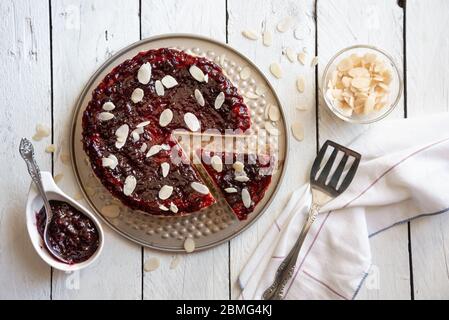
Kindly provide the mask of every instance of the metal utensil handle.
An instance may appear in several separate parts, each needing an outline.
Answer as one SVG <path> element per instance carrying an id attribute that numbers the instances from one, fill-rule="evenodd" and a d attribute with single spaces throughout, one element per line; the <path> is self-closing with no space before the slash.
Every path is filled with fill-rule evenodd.
<path id="1" fill-rule="evenodd" d="M 307 234 L 316 218 L 319 212 L 320 206 L 314 203 L 313 203 L 309 211 L 308 219 L 303 227 L 299 236 L 297 240 L 287 256 L 282 262 L 276 271 L 275 278 L 271 286 L 264 291 L 263 298 L 266 300 L 279 300 L 283 299 L 284 289 L 288 282 L 292 277 L 300 250 L 303 244 Z"/>
<path id="2" fill-rule="evenodd" d="M 47 225 L 51 220 L 51 208 L 42 183 L 40 170 L 35 159 L 34 154 L 34 150 L 33 146 L 29 140 L 24 138 L 21 142 L 19 150 L 21 155 L 27 166 L 28 171 L 33 181 L 37 187 L 40 194 L 43 199 L 44 205 L 46 211 L 46 215 Z"/>

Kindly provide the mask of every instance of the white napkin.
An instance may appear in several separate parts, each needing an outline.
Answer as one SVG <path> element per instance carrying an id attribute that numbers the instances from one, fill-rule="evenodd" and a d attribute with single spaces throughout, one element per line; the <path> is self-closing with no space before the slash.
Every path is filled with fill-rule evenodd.
<path id="1" fill-rule="evenodd" d="M 324 207 L 311 229 L 304 243 L 297 262 L 293 278 L 286 286 L 286 299 L 351 299 L 355 297 L 369 270 L 371 263 L 371 256 L 369 238 L 386 229 L 414 218 L 442 213 L 449 210 L 449 112 L 428 117 L 387 122 L 369 130 L 348 147 L 362 154 L 362 160 L 355 178 L 347 190 L 339 197 Z M 276 270 L 297 238 L 310 205 L 311 198 L 309 185 L 305 185 L 294 192 L 285 208 L 279 215 L 264 237 L 240 274 L 239 280 L 242 291 L 240 299 L 260 299 L 265 289 L 271 284 Z"/>

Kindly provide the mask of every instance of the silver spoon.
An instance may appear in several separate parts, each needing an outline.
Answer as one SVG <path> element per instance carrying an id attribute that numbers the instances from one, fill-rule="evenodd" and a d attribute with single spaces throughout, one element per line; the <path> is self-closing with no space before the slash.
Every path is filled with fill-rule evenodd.
<path id="1" fill-rule="evenodd" d="M 42 184 L 40 170 L 36 162 L 34 155 L 34 148 L 31 142 L 27 138 L 22 138 L 20 143 L 19 150 L 22 157 L 27 165 L 28 171 L 33 181 L 37 187 L 39 193 L 43 200 L 45 210 L 46 214 L 46 218 L 45 225 L 43 233 L 43 240 L 46 247 L 51 254 L 57 259 L 63 262 L 68 263 L 65 259 L 60 256 L 58 252 L 54 251 L 54 250 L 50 244 L 48 232 L 48 227 L 52 220 L 53 215 L 49 201 L 45 192 Z"/>

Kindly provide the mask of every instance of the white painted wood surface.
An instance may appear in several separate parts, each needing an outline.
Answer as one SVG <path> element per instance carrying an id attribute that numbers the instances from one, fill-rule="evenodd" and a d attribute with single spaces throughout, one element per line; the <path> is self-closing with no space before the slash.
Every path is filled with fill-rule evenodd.
<path id="1" fill-rule="evenodd" d="M 65 299 L 97 298 L 110 299 L 224 299 L 238 297 L 237 276 L 260 239 L 293 190 L 304 182 L 318 145 L 328 138 L 347 143 L 368 127 L 349 125 L 332 118 L 322 102 L 316 107 L 315 69 L 291 63 L 281 53 L 287 45 L 298 51 L 305 46 L 311 58 L 317 45 L 319 60 L 318 72 L 319 78 L 326 62 L 336 51 L 351 44 L 366 43 L 375 45 L 388 51 L 402 68 L 405 42 L 407 51 L 407 105 L 402 101 L 392 117 L 403 117 L 405 108 L 409 117 L 432 112 L 447 110 L 449 104 L 448 77 L 449 37 L 445 34 L 449 21 L 449 3 L 445 0 L 408 0 L 406 13 L 406 39 L 404 39 L 404 10 L 398 6 L 396 0 L 304 0 L 300 1 L 286 0 L 171 0 L 167 1 L 145 0 L 68 0 L 0 1 L 0 71 L 4 76 L 0 80 L 0 127 L 5 147 L 0 154 L 5 169 L 0 183 L 0 298 Z M 53 124 L 53 139 L 58 150 L 54 156 L 54 173 L 64 173 L 60 186 L 71 195 L 77 194 L 70 166 L 63 164 L 60 155 L 67 152 L 68 126 L 75 101 L 83 86 L 97 67 L 114 52 L 138 39 L 167 32 L 193 32 L 226 41 L 252 59 L 269 78 L 280 97 L 289 125 L 294 121 L 301 121 L 305 128 L 305 141 L 299 142 L 292 139 L 287 174 L 279 195 L 266 214 L 254 226 L 228 243 L 204 252 L 181 256 L 176 269 L 169 269 L 174 256 L 140 248 L 107 229 L 105 250 L 97 264 L 78 275 L 68 275 L 51 271 L 32 251 L 22 219 L 26 193 L 29 182 L 17 152 L 20 136 L 32 137 L 36 123 Z M 412 257 L 411 276 L 409 261 L 409 237 L 407 224 L 390 229 L 372 239 L 374 274 L 368 278 L 358 297 L 362 299 L 406 299 L 449 298 L 448 257 L 449 241 L 447 235 L 449 219 L 446 215 L 412 222 L 410 240 Z M 304 41 L 294 39 L 292 30 L 283 34 L 275 31 L 276 22 L 287 16 L 292 16 L 296 26 L 309 30 Z M 265 28 L 273 30 L 274 40 L 271 47 L 244 39 L 241 30 L 250 29 L 260 32 Z M 39 163 L 43 169 L 51 170 L 51 156 L 42 150 L 52 141 L 50 137 L 36 143 Z M 161 262 L 159 270 L 144 274 L 142 263 L 152 257 L 158 257 Z M 281 80 L 274 80 L 268 70 L 269 64 L 275 61 L 281 64 L 285 73 Z M 300 74 L 306 78 L 306 92 L 299 95 L 293 82 Z M 309 106 L 310 110 L 300 113 L 294 107 L 299 104 Z M 25 92 L 22 84 L 29 79 Z"/>
<path id="2" fill-rule="evenodd" d="M 449 105 L 449 38 L 445 32 L 449 27 L 449 2 L 442 0 L 418 1 L 407 1 L 407 89 L 407 109 L 409 117 L 417 117 L 421 115 L 439 112 L 448 111 Z M 414 294 L 415 299 L 449 299 L 449 214 L 444 214 L 438 216 L 421 219 L 411 222 L 411 242 L 413 262 Z"/>

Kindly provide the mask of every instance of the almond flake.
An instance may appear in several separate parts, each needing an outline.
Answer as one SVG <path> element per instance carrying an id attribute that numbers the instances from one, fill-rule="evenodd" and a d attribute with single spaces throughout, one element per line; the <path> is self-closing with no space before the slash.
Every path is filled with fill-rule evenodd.
<path id="1" fill-rule="evenodd" d="M 352 60 L 348 58 L 344 58 L 346 59 L 342 59 L 337 66 L 338 71 L 342 72 L 346 72 L 350 70 L 353 66 Z"/>
<path id="2" fill-rule="evenodd" d="M 137 78 L 140 83 L 144 84 L 148 84 L 149 80 L 150 82 L 151 74 L 152 70 L 151 65 L 149 62 L 142 64 L 138 71 Z"/>
<path id="3" fill-rule="evenodd" d="M 103 109 L 103 110 L 107 111 L 111 111 L 115 109 L 115 107 L 114 103 L 110 102 L 105 102 L 107 103 L 104 103 L 102 107 Z"/>
<path id="4" fill-rule="evenodd" d="M 218 172 L 222 172 L 223 168 L 223 163 L 221 157 L 214 155 L 211 159 L 211 165 L 214 170 Z"/>
<path id="5" fill-rule="evenodd" d="M 166 127 L 169 123 L 170 124 L 173 118 L 173 111 L 172 113 L 171 109 L 165 109 L 160 115 L 159 121 L 159 125 L 162 127 Z"/>
<path id="6" fill-rule="evenodd" d="M 134 176 L 130 175 L 131 176 L 127 176 L 125 180 L 123 189 L 123 193 L 127 196 L 131 195 L 135 189 L 137 182 L 136 178 Z"/>
<path id="7" fill-rule="evenodd" d="M 287 31 L 292 26 L 293 22 L 292 18 L 288 16 L 289 17 L 287 17 L 283 19 L 277 24 L 276 28 L 279 32 L 283 33 Z"/>
<path id="8" fill-rule="evenodd" d="M 140 137 L 139 133 L 135 130 L 134 129 L 131 133 L 131 134 L 133 141 L 133 142 L 137 142 L 140 138 Z"/>
<path id="9" fill-rule="evenodd" d="M 294 50 L 290 47 L 287 47 L 285 50 L 286 55 L 289 61 L 293 63 L 296 59 L 296 54 Z"/>
<path id="10" fill-rule="evenodd" d="M 165 205 L 159 205 L 159 209 L 163 211 L 169 211 L 169 207 L 168 209 Z"/>
<path id="11" fill-rule="evenodd" d="M 118 160 L 115 155 L 111 154 L 108 157 L 104 158 L 102 158 L 102 166 L 104 167 L 108 167 L 112 169 L 115 169 L 118 164 Z"/>
<path id="12" fill-rule="evenodd" d="M 117 140 L 115 144 L 116 148 L 121 149 L 125 144 L 128 136 L 129 130 L 129 126 L 126 124 L 124 124 L 117 129 L 115 133 Z"/>
<path id="13" fill-rule="evenodd" d="M 141 134 L 143 134 L 145 132 L 144 127 L 138 127 L 133 131 L 140 135 Z"/>
<path id="14" fill-rule="evenodd" d="M 357 67 L 349 70 L 348 73 L 352 78 L 365 77 L 370 77 L 370 73 L 369 73 L 368 69 L 367 69 L 363 67 Z"/>
<path id="15" fill-rule="evenodd" d="M 184 121 L 187 127 L 193 132 L 195 132 L 199 130 L 200 128 L 200 124 L 198 118 L 192 113 L 189 112 L 184 115 Z"/>
<path id="16" fill-rule="evenodd" d="M 169 145 L 167 144 L 162 144 L 160 145 L 162 150 L 170 151 L 169 150 L 171 149 Z"/>
<path id="17" fill-rule="evenodd" d="M 79 201 L 84 199 L 83 195 L 79 192 L 76 192 L 73 197 L 75 200 Z"/>
<path id="18" fill-rule="evenodd" d="M 60 154 L 60 159 L 63 164 L 68 165 L 70 164 L 70 154 L 69 154 L 65 152 L 64 152 Z"/>
<path id="19" fill-rule="evenodd" d="M 279 129 L 274 126 L 270 121 L 266 121 L 265 124 L 265 129 L 271 134 L 269 135 L 278 136 L 280 135 L 280 133 Z"/>
<path id="20" fill-rule="evenodd" d="M 160 265 L 160 262 L 158 258 L 154 257 L 153 257 L 149 259 L 144 263 L 144 271 L 146 272 L 150 272 L 154 271 L 158 269 Z"/>
<path id="21" fill-rule="evenodd" d="M 262 37 L 263 35 L 263 42 L 264 46 L 269 47 L 272 45 L 273 41 L 272 37 L 272 33 L 270 31 L 266 30 L 265 32 L 264 30 Z"/>
<path id="22" fill-rule="evenodd" d="M 164 178 L 167 177 L 168 173 L 169 173 L 170 167 L 169 163 L 165 162 L 161 164 L 162 175 Z"/>
<path id="23" fill-rule="evenodd" d="M 270 71 L 273 75 L 274 76 L 278 79 L 282 78 L 282 70 L 279 64 L 275 62 L 270 65 Z"/>
<path id="24" fill-rule="evenodd" d="M 189 71 L 193 78 L 199 82 L 204 82 L 205 80 L 205 76 L 202 70 L 198 67 L 196 65 L 192 65 L 189 69 Z"/>
<path id="25" fill-rule="evenodd" d="M 146 151 L 147 147 L 147 144 L 145 143 L 144 142 L 141 146 L 140 150 L 142 153 Z"/>
<path id="26" fill-rule="evenodd" d="M 196 182 L 192 182 L 191 185 L 192 188 L 197 192 L 203 194 L 209 194 L 209 190 L 208 187 L 200 183 Z"/>
<path id="27" fill-rule="evenodd" d="M 302 76 L 297 79 L 296 84 L 297 90 L 301 93 L 303 93 L 305 89 L 305 83 L 304 76 L 303 78 Z"/>
<path id="28" fill-rule="evenodd" d="M 245 67 L 241 70 L 240 74 L 240 78 L 243 80 L 247 80 L 251 75 L 251 69 L 249 67 Z"/>
<path id="29" fill-rule="evenodd" d="M 209 77 L 207 73 L 204 77 L 204 82 L 207 83 L 208 83 L 208 82 Z"/>
<path id="30" fill-rule="evenodd" d="M 45 149 L 45 152 L 50 153 L 54 153 L 56 149 L 54 144 L 52 144 L 48 145 Z"/>
<path id="31" fill-rule="evenodd" d="M 308 55 L 304 52 L 300 52 L 297 57 L 298 61 L 303 65 L 305 65 L 306 60 L 307 56 Z"/>
<path id="32" fill-rule="evenodd" d="M 107 205 L 103 207 L 102 206 L 101 212 L 103 215 L 109 218 L 117 218 L 120 214 L 120 210 L 119 206 L 115 205 Z"/>
<path id="33" fill-rule="evenodd" d="M 147 151 L 146 157 L 149 157 L 154 155 L 160 152 L 162 148 L 161 147 L 160 145 L 154 145 L 152 146 L 151 146 L 148 152 Z"/>
<path id="34" fill-rule="evenodd" d="M 225 96 L 223 92 L 220 92 L 217 96 L 214 103 L 214 106 L 216 110 L 220 109 L 223 104 L 225 100 Z"/>
<path id="35" fill-rule="evenodd" d="M 278 107 L 274 105 L 271 105 L 268 113 L 270 121 L 275 121 L 275 122 L 279 120 L 281 115 Z"/>
<path id="36" fill-rule="evenodd" d="M 176 213 L 178 212 L 178 208 L 174 203 L 170 203 L 170 211 L 174 212 L 172 213 Z"/>
<path id="37" fill-rule="evenodd" d="M 149 123 L 150 125 L 150 121 L 145 121 L 143 122 L 142 122 L 136 125 L 137 128 L 144 127 L 148 125 Z"/>
<path id="38" fill-rule="evenodd" d="M 245 175 L 238 175 L 237 177 L 236 175 L 234 179 L 239 182 L 248 182 L 249 180 L 249 178 Z"/>
<path id="39" fill-rule="evenodd" d="M 302 111 L 307 111 L 309 109 L 307 105 L 298 105 L 296 108 L 297 110 Z"/>
<path id="40" fill-rule="evenodd" d="M 160 190 L 158 195 L 161 200 L 165 200 L 169 198 L 172 194 L 173 190 L 173 188 L 172 186 L 164 185 Z"/>
<path id="41" fill-rule="evenodd" d="M 157 95 L 160 96 L 164 96 L 165 90 L 163 85 L 161 81 L 159 80 L 158 79 L 155 83 L 155 90 Z"/>
<path id="42" fill-rule="evenodd" d="M 178 83 L 175 78 L 170 75 L 165 75 L 161 80 L 162 83 L 165 88 L 169 89 L 177 85 L 178 85 Z"/>
<path id="43" fill-rule="evenodd" d="M 205 101 L 203 96 L 201 92 L 197 89 L 195 89 L 194 94 L 195 98 L 197 102 L 200 106 L 204 106 L 205 105 Z"/>
<path id="44" fill-rule="evenodd" d="M 228 188 L 226 188 L 223 190 L 227 193 L 236 193 L 237 191 L 237 189 L 232 187 Z"/>
<path id="45" fill-rule="evenodd" d="M 296 122 L 292 124 L 291 128 L 293 136 L 299 141 L 302 141 L 304 138 L 304 129 L 302 125 L 298 122 Z"/>
<path id="46" fill-rule="evenodd" d="M 42 138 L 43 137 L 48 137 L 50 134 L 50 128 L 45 125 L 41 124 L 38 124 L 36 127 L 36 135 Z"/>
<path id="47" fill-rule="evenodd" d="M 244 172 L 244 164 L 242 162 L 238 161 L 236 161 L 233 165 L 233 170 L 234 168 L 235 172 L 240 173 Z"/>
<path id="48" fill-rule="evenodd" d="M 357 88 L 358 89 L 362 89 L 367 88 L 370 86 L 371 80 L 370 78 L 360 77 L 356 78 L 354 78 L 351 83 L 353 87 Z"/>
<path id="49" fill-rule="evenodd" d="M 114 118 L 114 115 L 112 113 L 106 112 L 102 112 L 98 114 L 98 119 L 101 121 L 106 121 L 110 120 Z"/>
<path id="50" fill-rule="evenodd" d="M 194 251 L 195 249 L 195 241 L 191 238 L 189 237 L 185 239 L 184 244 L 184 248 L 187 253 L 190 253 Z"/>
<path id="51" fill-rule="evenodd" d="M 242 195 L 241 193 L 243 203 L 246 208 L 249 208 L 251 205 L 251 197 L 249 191 L 245 188 L 243 189 L 242 190 Z"/>
<path id="52" fill-rule="evenodd" d="M 248 39 L 253 40 L 258 40 L 259 37 L 254 31 L 250 30 L 244 30 L 246 31 L 242 31 L 242 35 Z"/>
<path id="53" fill-rule="evenodd" d="M 310 67 L 314 67 L 318 65 L 319 59 L 316 55 L 311 61 L 310 65 L 312 66 Z"/>
<path id="54" fill-rule="evenodd" d="M 143 101 L 142 100 L 144 96 L 144 92 L 141 88 L 137 88 L 132 92 L 131 99 L 133 103 L 137 103 L 141 101 Z"/>
<path id="55" fill-rule="evenodd" d="M 376 95 L 374 94 L 370 94 L 366 100 L 363 111 L 366 115 L 367 114 L 373 111 L 376 103 Z"/>

